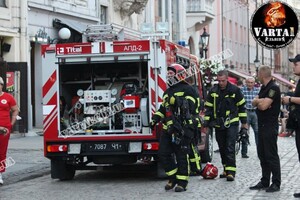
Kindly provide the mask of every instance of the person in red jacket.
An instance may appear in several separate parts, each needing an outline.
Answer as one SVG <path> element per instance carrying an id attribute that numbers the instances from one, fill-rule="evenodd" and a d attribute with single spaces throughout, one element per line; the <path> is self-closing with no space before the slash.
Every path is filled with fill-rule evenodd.
<path id="1" fill-rule="evenodd" d="M 9 140 L 12 127 L 16 121 L 16 118 L 18 114 L 18 108 L 16 102 L 14 98 L 11 94 L 4 92 L 3 93 L 4 82 L 1 76 L 0 79 L 0 185 L 2 185 L 3 184 L 2 173 L 5 172 L 6 154 L 7 154 L 8 142 Z"/>

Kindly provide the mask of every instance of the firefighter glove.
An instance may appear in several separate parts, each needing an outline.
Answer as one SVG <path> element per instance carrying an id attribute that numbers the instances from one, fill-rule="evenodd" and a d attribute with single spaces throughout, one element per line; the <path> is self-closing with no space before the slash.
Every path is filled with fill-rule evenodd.
<path id="1" fill-rule="evenodd" d="M 155 120 L 152 120 L 149 125 L 149 127 L 152 129 L 150 130 L 154 130 L 154 128 L 157 123 Z"/>
<path id="2" fill-rule="evenodd" d="M 249 140 L 248 129 L 245 128 L 241 128 L 241 129 L 238 136 L 238 142 L 242 141 L 242 140 L 247 142 L 249 145 Z"/>

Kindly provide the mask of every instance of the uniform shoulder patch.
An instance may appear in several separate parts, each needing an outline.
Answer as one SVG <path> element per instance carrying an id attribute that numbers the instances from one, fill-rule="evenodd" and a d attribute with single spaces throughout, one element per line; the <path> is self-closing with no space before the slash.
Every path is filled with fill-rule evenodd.
<path id="1" fill-rule="evenodd" d="M 275 90 L 271 89 L 270 88 L 268 95 L 269 97 L 273 97 L 275 94 L 276 93 Z"/>

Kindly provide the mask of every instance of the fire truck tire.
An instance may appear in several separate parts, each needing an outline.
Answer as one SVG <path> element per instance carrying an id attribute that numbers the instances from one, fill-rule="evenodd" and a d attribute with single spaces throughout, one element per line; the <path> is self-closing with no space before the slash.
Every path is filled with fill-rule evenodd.
<path id="1" fill-rule="evenodd" d="M 205 147 L 204 151 L 200 152 L 201 160 L 202 164 L 203 163 L 211 162 L 212 161 L 213 153 L 213 132 L 211 128 L 208 128 L 207 131 L 208 131 L 207 136 L 205 139 Z"/>
<path id="2" fill-rule="evenodd" d="M 162 179 L 167 177 L 167 176 L 163 167 L 161 163 L 159 162 L 157 162 L 157 178 L 158 178 Z"/>
<path id="3" fill-rule="evenodd" d="M 74 178 L 75 172 L 76 171 L 74 166 L 65 163 L 65 161 L 61 160 L 51 160 L 51 178 L 56 179 L 58 179 L 62 181 L 67 180 L 72 180 Z"/>

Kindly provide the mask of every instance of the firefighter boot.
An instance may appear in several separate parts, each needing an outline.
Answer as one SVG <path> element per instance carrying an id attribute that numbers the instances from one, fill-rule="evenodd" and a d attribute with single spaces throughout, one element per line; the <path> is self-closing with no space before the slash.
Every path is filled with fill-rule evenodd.
<path id="1" fill-rule="evenodd" d="M 228 174 L 226 178 L 227 178 L 227 181 L 234 181 L 235 176 L 232 174 Z"/>
<path id="2" fill-rule="evenodd" d="M 165 185 L 165 189 L 166 191 L 170 190 L 174 188 L 176 184 L 176 181 L 174 180 L 169 180 L 167 184 Z"/>
<path id="3" fill-rule="evenodd" d="M 186 191 L 186 187 L 179 185 L 178 184 L 175 188 L 175 192 L 182 192 Z"/>
<path id="4" fill-rule="evenodd" d="M 175 188 L 175 192 L 182 192 L 186 191 L 187 186 L 188 182 L 186 181 L 178 181 L 177 186 Z"/>

